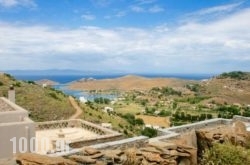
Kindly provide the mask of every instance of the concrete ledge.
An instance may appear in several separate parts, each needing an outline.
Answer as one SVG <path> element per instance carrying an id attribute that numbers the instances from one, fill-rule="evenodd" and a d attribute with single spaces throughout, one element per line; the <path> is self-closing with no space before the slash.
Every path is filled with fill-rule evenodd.
<path id="1" fill-rule="evenodd" d="M 184 125 L 180 126 L 177 126 L 164 129 L 159 129 L 159 132 L 162 132 L 163 135 L 170 133 L 168 132 L 170 131 L 178 133 L 184 133 L 189 131 L 193 129 L 199 129 L 208 127 L 212 127 L 216 125 L 227 125 L 232 123 L 232 120 L 230 119 L 215 118 L 217 119 L 212 119 L 198 122 Z"/>
<path id="2" fill-rule="evenodd" d="M 250 117 L 247 117 L 235 115 L 233 118 L 233 121 L 237 121 L 250 122 Z"/>
<path id="3" fill-rule="evenodd" d="M 132 147 L 134 145 L 141 143 L 146 143 L 149 138 L 145 136 L 136 136 L 138 137 L 129 138 L 116 141 L 109 142 L 95 145 L 89 146 L 97 149 L 107 149 L 119 147 L 131 146 Z"/>
<path id="4" fill-rule="evenodd" d="M 118 147 L 123 147 L 132 146 L 141 143 L 146 143 L 149 138 L 145 136 L 136 136 L 138 137 L 129 138 L 116 141 L 108 142 L 94 145 L 88 146 L 96 149 L 112 149 Z M 62 152 L 50 154 L 47 155 L 52 157 L 59 156 L 68 156 L 74 154 L 76 154 L 82 151 L 84 147 L 76 149 L 73 149 L 68 152 Z"/>

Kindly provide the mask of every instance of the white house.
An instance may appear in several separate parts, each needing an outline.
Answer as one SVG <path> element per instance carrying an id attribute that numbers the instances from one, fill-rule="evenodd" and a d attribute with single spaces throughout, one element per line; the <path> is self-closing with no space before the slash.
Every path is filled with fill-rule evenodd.
<path id="1" fill-rule="evenodd" d="M 44 82 L 42 85 L 43 88 L 46 88 L 47 86 L 46 82 L 45 84 Z"/>
<path id="2" fill-rule="evenodd" d="M 110 123 L 101 123 L 101 125 L 102 127 L 112 129 L 112 124 Z"/>
<path id="3" fill-rule="evenodd" d="M 86 97 L 80 96 L 82 97 L 79 97 L 80 102 L 82 103 L 86 103 L 87 101 L 88 100 L 84 98 Z"/>
<path id="4" fill-rule="evenodd" d="M 111 107 L 104 107 L 103 111 L 107 113 L 109 112 L 113 112 L 115 110 Z"/>

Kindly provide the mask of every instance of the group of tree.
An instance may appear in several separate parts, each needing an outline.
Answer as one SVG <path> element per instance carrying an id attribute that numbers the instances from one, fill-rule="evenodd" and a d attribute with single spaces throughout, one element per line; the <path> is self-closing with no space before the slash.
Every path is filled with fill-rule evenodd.
<path id="1" fill-rule="evenodd" d="M 151 92 L 158 92 L 162 94 L 163 95 L 167 96 L 172 95 L 176 95 L 181 96 L 182 95 L 181 91 L 174 90 L 173 88 L 169 87 L 164 87 L 158 88 L 160 87 L 155 87 L 151 89 Z"/>
<path id="2" fill-rule="evenodd" d="M 218 117 L 221 118 L 226 118 L 228 119 L 233 118 L 234 115 L 241 115 L 241 111 L 239 107 L 235 106 L 221 106 L 216 109 L 216 110 L 218 113 Z"/>
<path id="3" fill-rule="evenodd" d="M 198 92 L 199 91 L 201 86 L 199 85 L 201 84 L 188 84 L 187 83 L 186 88 L 194 92 Z"/>
<path id="4" fill-rule="evenodd" d="M 135 116 L 134 115 L 130 113 L 126 113 L 126 114 L 122 116 L 123 118 L 127 120 L 127 122 L 131 124 L 132 125 L 140 125 L 138 126 L 144 125 L 144 123 L 143 119 L 139 118 L 135 118 Z"/>
<path id="5" fill-rule="evenodd" d="M 228 78 L 240 80 L 249 80 L 250 78 L 250 74 L 246 72 L 238 71 L 232 71 L 234 72 L 223 73 L 216 78 Z"/>
<path id="6" fill-rule="evenodd" d="M 142 135 L 150 137 L 150 138 L 158 136 L 157 135 L 157 130 L 153 128 L 147 127 L 145 127 L 141 132 Z"/>
<path id="7" fill-rule="evenodd" d="M 208 113 L 202 113 L 199 115 L 193 115 L 186 113 L 182 111 L 182 112 L 177 111 L 173 114 L 172 118 L 173 116 L 172 120 L 175 121 L 189 122 L 202 121 L 207 119 L 211 119 L 213 118 L 212 114 Z"/>
<path id="8" fill-rule="evenodd" d="M 110 99 L 101 97 L 96 97 L 98 98 L 94 98 L 94 102 L 98 104 L 109 104 L 110 103 Z"/>

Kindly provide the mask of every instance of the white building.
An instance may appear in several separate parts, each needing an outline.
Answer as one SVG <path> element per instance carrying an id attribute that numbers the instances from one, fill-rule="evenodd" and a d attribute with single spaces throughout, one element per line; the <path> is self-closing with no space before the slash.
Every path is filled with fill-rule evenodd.
<path id="1" fill-rule="evenodd" d="M 104 107 L 103 111 L 106 113 L 111 112 L 113 112 L 115 110 L 111 107 Z"/>
<path id="2" fill-rule="evenodd" d="M 112 129 L 112 124 L 110 123 L 101 123 L 101 125 L 102 127 Z"/>
<path id="3" fill-rule="evenodd" d="M 85 97 L 81 96 L 82 97 L 79 97 L 80 102 L 85 103 L 87 102 L 87 98 L 86 100 Z"/>
<path id="4" fill-rule="evenodd" d="M 35 124 L 28 116 L 28 112 L 24 109 L 15 104 L 9 100 L 1 96 L 0 101 L 0 159 L 7 158 L 12 158 L 13 154 L 14 153 L 27 152 L 34 151 L 36 146 L 35 147 L 35 143 L 30 143 L 35 137 Z"/>

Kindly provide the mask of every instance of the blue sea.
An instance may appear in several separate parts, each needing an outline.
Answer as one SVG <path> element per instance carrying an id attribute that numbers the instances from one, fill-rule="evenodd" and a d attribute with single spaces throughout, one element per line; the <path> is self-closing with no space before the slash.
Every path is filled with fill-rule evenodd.
<path id="1" fill-rule="evenodd" d="M 67 89 L 67 87 L 68 83 L 85 78 L 103 79 L 110 78 L 115 78 L 123 76 L 125 76 L 121 74 L 111 75 L 18 75 L 12 74 L 16 79 L 21 80 L 26 80 L 35 81 L 43 79 L 48 79 L 59 83 L 60 84 L 54 86 L 54 88 L 60 90 L 66 94 L 71 95 L 77 98 L 82 97 L 83 97 L 88 100 L 93 101 L 95 97 L 96 98 L 99 97 L 108 98 L 112 100 L 116 98 L 120 95 L 116 94 L 112 94 L 96 93 L 95 94 L 84 91 L 71 90 Z M 170 74 L 166 75 L 154 74 L 137 74 L 138 76 L 142 76 L 150 78 L 158 77 L 171 78 L 176 78 L 192 80 L 197 80 L 208 79 L 215 75 L 209 74 Z"/>
<path id="2" fill-rule="evenodd" d="M 61 84 L 66 84 L 71 82 L 77 80 L 84 78 L 91 78 L 89 77 L 96 79 L 116 78 L 118 77 L 125 76 L 124 74 L 119 74 L 111 75 L 113 74 L 107 75 L 18 75 L 12 74 L 16 79 L 21 80 L 29 80 L 34 81 L 44 79 L 48 79 L 57 82 Z M 137 74 L 135 75 L 151 78 L 159 77 L 168 78 L 176 78 L 192 80 L 199 80 L 211 78 L 215 74 L 165 74 L 167 75 L 161 74 Z"/>

